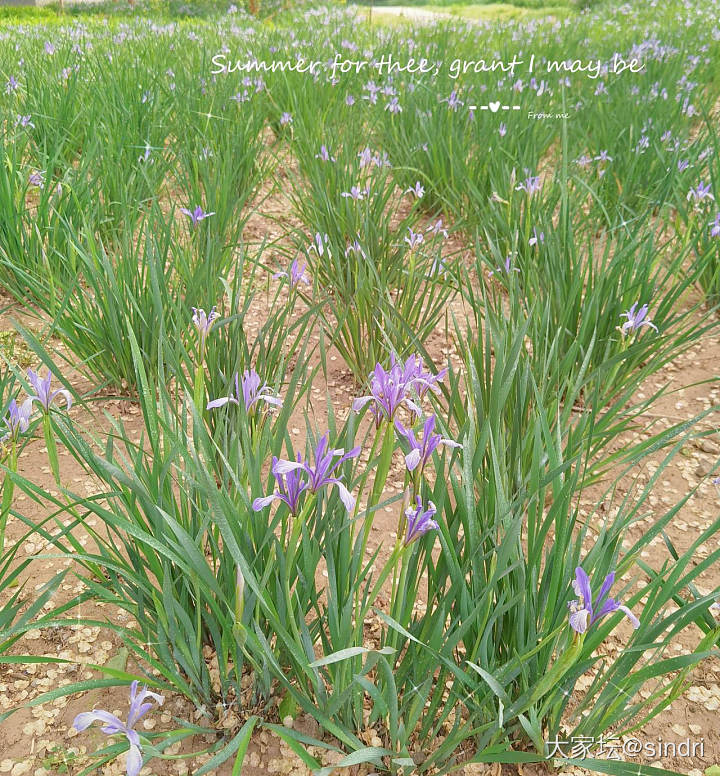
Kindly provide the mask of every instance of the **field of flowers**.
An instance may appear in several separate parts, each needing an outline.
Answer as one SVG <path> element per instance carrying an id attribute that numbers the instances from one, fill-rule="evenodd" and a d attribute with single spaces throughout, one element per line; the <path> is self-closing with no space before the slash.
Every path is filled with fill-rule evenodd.
<path id="1" fill-rule="evenodd" d="M 612 774 L 717 776 L 720 759 L 720 602 L 720 443 L 717 426 L 720 280 L 720 21 L 715 0 L 606 2 L 526 21 L 378 22 L 364 9 L 282 3 L 244 8 L 168 2 L 0 15 L 0 636 L 0 773 L 19 774 L 383 774 Z"/>

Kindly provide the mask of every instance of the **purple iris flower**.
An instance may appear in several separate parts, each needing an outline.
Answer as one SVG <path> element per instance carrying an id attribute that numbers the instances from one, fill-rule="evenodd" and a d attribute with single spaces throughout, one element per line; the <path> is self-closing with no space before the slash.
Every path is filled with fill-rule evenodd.
<path id="1" fill-rule="evenodd" d="M 693 199 L 697 202 L 700 202 L 707 198 L 714 200 L 714 196 L 711 191 L 711 185 L 709 182 L 705 184 L 701 181 L 695 189 L 691 189 L 688 193 L 687 200 Z"/>
<path id="2" fill-rule="evenodd" d="M 412 228 L 408 227 L 409 235 L 404 238 L 404 240 L 409 246 L 412 251 L 418 246 L 424 242 L 424 235 L 420 232 L 414 232 Z"/>
<path id="3" fill-rule="evenodd" d="M 345 198 L 350 198 L 356 201 L 364 199 L 369 193 L 369 187 L 367 187 L 362 191 L 357 185 L 353 185 L 349 192 L 342 192 L 341 196 Z"/>
<path id="4" fill-rule="evenodd" d="M 568 606 L 570 611 L 569 620 L 570 625 L 576 633 L 584 634 L 596 622 L 602 617 L 621 610 L 628 618 L 635 629 L 640 628 L 640 623 L 636 616 L 625 606 L 621 605 L 614 599 L 607 597 L 616 577 L 614 573 L 607 575 L 594 602 L 593 600 L 589 577 L 581 567 L 576 567 L 576 578 L 572 584 L 578 599 L 569 602 Z"/>
<path id="5" fill-rule="evenodd" d="M 17 115 L 16 126 L 20 126 L 24 128 L 30 127 L 31 128 L 35 128 L 35 126 L 31 119 L 32 118 L 30 114 L 26 115 Z"/>
<path id="6" fill-rule="evenodd" d="M 403 108 L 399 103 L 398 97 L 392 97 L 390 101 L 386 104 L 385 109 L 392 114 L 396 114 L 402 112 Z"/>
<path id="7" fill-rule="evenodd" d="M 28 179 L 28 183 L 33 186 L 40 188 L 44 188 L 44 172 L 40 171 L 35 171 L 29 175 Z"/>
<path id="8" fill-rule="evenodd" d="M 538 232 L 536 226 L 533 229 L 533 235 L 528 242 L 529 246 L 535 246 L 544 243 L 545 239 L 544 231 Z"/>
<path id="9" fill-rule="evenodd" d="M 142 756 L 140 739 L 135 727 L 141 718 L 152 708 L 152 704 L 144 701 L 149 697 L 155 700 L 160 707 L 164 702 L 163 696 L 148 690 L 145 686 L 138 692 L 138 680 L 132 682 L 130 693 L 130 707 L 126 724 L 109 711 L 97 710 L 81 713 L 74 718 L 73 727 L 79 732 L 85 731 L 94 721 L 102 722 L 101 732 L 110 735 L 120 734 L 126 737 L 130 745 L 126 762 L 127 776 L 137 776 L 142 768 Z"/>
<path id="10" fill-rule="evenodd" d="M 626 334 L 630 331 L 634 331 L 643 326 L 649 326 L 657 332 L 657 326 L 647 317 L 648 305 L 644 304 L 637 310 L 638 304 L 636 301 L 627 312 L 621 314 L 621 317 L 626 317 L 627 319 L 621 328 L 622 333 Z"/>
<path id="11" fill-rule="evenodd" d="M 504 122 L 502 123 L 501 123 L 498 129 L 498 133 L 501 138 L 505 136 L 507 132 L 507 126 Z"/>
<path id="12" fill-rule="evenodd" d="M 281 115 L 279 120 L 280 126 L 285 126 L 292 123 L 293 119 L 292 115 L 288 112 L 283 112 Z"/>
<path id="13" fill-rule="evenodd" d="M 525 181 L 515 187 L 516 190 L 523 190 L 530 196 L 540 191 L 542 187 L 540 176 L 528 176 Z"/>
<path id="14" fill-rule="evenodd" d="M 423 429 L 422 441 L 418 441 L 412 429 L 406 429 L 396 418 L 395 427 L 398 433 L 405 438 L 410 447 L 410 451 L 405 457 L 406 467 L 411 472 L 419 467 L 421 472 L 434 451 L 441 445 L 460 449 L 462 445 L 452 440 L 443 437 L 439 434 L 434 433 L 436 419 L 434 415 L 430 415 L 425 421 Z"/>
<path id="15" fill-rule="evenodd" d="M 447 372 L 443 370 L 436 375 L 425 371 L 422 360 L 417 354 L 409 357 L 405 363 L 397 362 L 392 355 L 390 369 L 386 371 L 381 364 L 377 364 L 370 378 L 370 394 L 353 400 L 352 411 L 359 412 L 366 404 L 371 403 L 371 411 L 375 419 L 377 428 L 384 419 L 392 423 L 400 406 L 404 405 L 416 415 L 422 414 L 420 408 L 412 398 L 413 394 L 421 400 L 428 390 L 439 391 L 437 384 Z"/>
<path id="16" fill-rule="evenodd" d="M 443 223 L 442 219 L 438 219 L 435 224 L 430 226 L 426 229 L 426 233 L 431 231 L 435 237 L 441 234 L 444 238 L 448 238 L 448 231 L 443 227 Z"/>
<path id="17" fill-rule="evenodd" d="M 292 472 L 304 472 L 308 477 L 307 488 L 313 493 L 317 493 L 320 489 L 329 485 L 336 485 L 341 499 L 349 513 L 355 508 L 355 499 L 340 478 L 333 476 L 336 470 L 346 461 L 359 455 L 362 448 L 356 447 L 346 453 L 343 449 L 329 449 L 329 432 L 326 432 L 319 440 L 313 453 L 314 465 L 300 459 L 293 461 L 281 459 L 274 462 L 273 469 L 273 475 L 286 475 Z"/>
<path id="18" fill-rule="evenodd" d="M 495 271 L 491 271 L 489 274 L 490 277 L 496 273 L 500 274 L 504 273 L 508 275 L 513 271 L 516 272 L 520 272 L 519 268 L 512 267 L 512 254 L 508 254 L 504 263 L 503 267 L 496 267 Z"/>
<path id="19" fill-rule="evenodd" d="M 327 234 L 323 235 L 316 233 L 310 246 L 310 250 L 313 250 L 317 253 L 318 257 L 322 257 L 327 249 L 329 255 L 330 252 L 329 247 L 329 239 Z"/>
<path id="20" fill-rule="evenodd" d="M 181 212 L 190 218 L 193 227 L 196 227 L 199 222 L 215 214 L 215 211 L 211 212 L 205 213 L 200 205 L 191 210 L 184 208 L 180 208 Z"/>
<path id="21" fill-rule="evenodd" d="M 679 172 L 683 172 L 684 170 L 688 169 L 689 165 L 689 161 L 687 160 L 678 160 L 677 167 Z M 688 195 L 688 199 L 689 197 L 691 195 Z"/>
<path id="22" fill-rule="evenodd" d="M 5 88 L 6 94 L 10 94 L 18 90 L 19 86 L 18 82 L 13 75 L 9 79 L 6 83 Z"/>
<path id="23" fill-rule="evenodd" d="M 405 546 L 409 545 L 413 542 L 421 537 L 430 530 L 437 530 L 440 526 L 433 518 L 437 511 L 433 502 L 428 502 L 428 509 L 424 510 L 420 496 L 416 496 L 416 508 L 408 507 L 405 512 L 407 522 L 406 535 L 404 541 Z"/>
<path id="24" fill-rule="evenodd" d="M 609 156 L 607 150 L 601 150 L 599 155 L 595 157 L 595 161 L 612 162 L 613 158 Z"/>
<path id="25" fill-rule="evenodd" d="M 712 237 L 716 237 L 720 236 L 720 210 L 716 215 L 713 223 L 711 223 L 711 229 L 710 233 Z"/>
<path id="26" fill-rule="evenodd" d="M 52 405 L 58 397 L 62 397 L 65 401 L 66 405 L 66 409 L 70 409 L 72 405 L 72 399 L 71 395 L 67 390 L 61 389 L 53 391 L 50 389 L 52 377 L 52 373 L 48 370 L 46 377 L 42 378 L 36 373 L 29 369 L 27 373 L 27 378 L 30 384 L 35 391 L 35 395 L 30 395 L 24 404 L 31 404 L 36 401 L 39 402 L 44 413 L 49 413 Z"/>
<path id="27" fill-rule="evenodd" d="M 457 90 L 452 90 L 450 96 L 442 101 L 447 103 L 448 109 L 453 110 L 457 110 L 458 106 L 459 107 L 465 104 L 458 98 Z"/>
<path id="28" fill-rule="evenodd" d="M 418 199 L 423 197 L 425 190 L 420 181 L 417 181 L 415 185 L 407 189 L 405 193 L 413 193 Z"/>
<path id="29" fill-rule="evenodd" d="M 345 102 L 347 106 L 353 106 L 355 103 L 355 98 L 351 95 L 347 95 L 345 99 Z"/>
<path id="30" fill-rule="evenodd" d="M 208 410 L 220 407 L 230 403 L 239 405 L 241 400 L 248 413 L 258 401 L 262 401 L 273 406 L 282 406 L 282 399 L 273 393 L 267 384 L 263 384 L 257 372 L 252 369 L 244 372 L 241 381 L 237 372 L 234 377 L 235 387 L 235 395 L 212 400 L 206 405 Z"/>
<path id="31" fill-rule="evenodd" d="M 28 430 L 30 418 L 32 411 L 32 403 L 29 399 L 18 406 L 16 400 L 12 399 L 9 404 L 8 409 L 8 416 L 3 420 L 9 432 L 0 438 L 0 442 L 10 439 L 14 442 L 18 439 L 19 434 L 24 433 Z"/>
<path id="32" fill-rule="evenodd" d="M 336 158 L 332 156 L 325 145 L 321 145 L 320 153 L 315 155 L 315 158 L 327 162 L 335 162 Z"/>
<path id="33" fill-rule="evenodd" d="M 305 270 L 307 265 L 304 261 L 302 265 L 297 264 L 299 259 L 295 258 L 291 265 L 289 273 L 284 271 L 277 272 L 273 276 L 274 278 L 283 277 L 288 277 L 290 282 L 290 290 L 294 289 L 301 282 L 307 285 L 309 285 L 311 281 Z"/>
<path id="34" fill-rule="evenodd" d="M 200 348 L 204 353 L 205 342 L 215 320 L 219 317 L 214 306 L 208 315 L 204 309 L 192 307 L 193 313 L 192 321 L 197 331 L 200 338 Z"/>
<path id="35" fill-rule="evenodd" d="M 299 503 L 301 495 L 308 486 L 307 482 L 303 481 L 303 470 L 299 469 L 289 471 L 283 474 L 277 472 L 276 467 L 278 463 L 278 458 L 274 456 L 271 470 L 276 480 L 276 489 L 271 495 L 257 498 L 253 501 L 252 507 L 254 511 L 260 511 L 275 500 L 279 500 L 285 503 L 293 515 L 297 515 L 299 511 Z M 301 454 L 297 453 L 297 462 L 301 464 Z"/>
<path id="36" fill-rule="evenodd" d="M 346 249 L 345 254 L 346 258 L 351 253 L 361 256 L 363 259 L 367 259 L 367 256 L 360 243 L 357 237 Z"/>

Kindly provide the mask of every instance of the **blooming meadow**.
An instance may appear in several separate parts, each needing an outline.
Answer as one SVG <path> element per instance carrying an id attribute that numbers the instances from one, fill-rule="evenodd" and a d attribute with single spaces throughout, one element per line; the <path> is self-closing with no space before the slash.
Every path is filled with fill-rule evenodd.
<path id="1" fill-rule="evenodd" d="M 44 773 L 261 774 L 283 770 L 259 758 L 269 734 L 295 764 L 281 772 L 435 774 L 578 767 L 609 774 L 666 774 L 678 764 L 604 759 L 596 747 L 560 759 L 547 742 L 623 736 L 667 724 L 694 678 L 716 669 L 720 559 L 714 366 L 702 349 L 717 341 L 720 286 L 720 22 L 712 0 L 581 4 L 508 22 L 443 18 L 388 24 L 357 8 L 308 4 L 176 5 L 173 1 L 0 18 L 0 316 L 24 358 L 0 342 L 0 772 Z M 704 366 L 695 376 L 705 401 L 696 413 L 666 375 L 696 357 Z M 698 476 L 669 487 L 694 450 L 703 453 Z M 720 740 L 708 724 L 708 764 L 718 763 Z M 706 513 L 687 530 L 689 506 L 700 500 Z M 412 57 L 433 67 L 377 67 Z M 533 71 L 488 65 L 522 59 Z"/>

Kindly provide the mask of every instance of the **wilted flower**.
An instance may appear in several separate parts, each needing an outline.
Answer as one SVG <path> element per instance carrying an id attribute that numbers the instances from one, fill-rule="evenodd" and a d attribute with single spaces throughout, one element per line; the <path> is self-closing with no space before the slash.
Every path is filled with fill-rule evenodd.
<path id="1" fill-rule="evenodd" d="M 452 440 L 443 437 L 439 434 L 434 433 L 436 419 L 434 415 L 430 415 L 424 422 L 422 441 L 418 441 L 412 429 L 405 429 L 399 420 L 395 420 L 395 427 L 398 433 L 405 438 L 410 447 L 410 452 L 404 457 L 408 471 L 413 471 L 419 467 L 421 472 L 436 449 L 441 445 L 460 449 L 462 445 Z"/>
<path id="2" fill-rule="evenodd" d="M 199 222 L 215 214 L 215 212 L 211 212 L 205 213 L 201 206 L 197 205 L 192 211 L 186 208 L 180 208 L 181 212 L 190 218 L 193 227 L 196 227 Z"/>
<path id="3" fill-rule="evenodd" d="M 101 732 L 110 735 L 122 734 L 126 737 L 130 745 L 127 757 L 126 772 L 128 776 L 137 776 L 142 768 L 142 756 L 140 739 L 135 727 L 141 718 L 152 708 L 152 704 L 144 701 L 149 697 L 153 699 L 161 706 L 164 702 L 164 697 L 148 690 L 145 686 L 138 692 L 138 680 L 132 682 L 130 693 L 130 707 L 126 724 L 109 711 L 97 710 L 82 713 L 76 716 L 72 726 L 79 732 L 85 731 L 94 721 L 102 722 Z"/>
<path id="4" fill-rule="evenodd" d="M 416 496 L 416 508 L 408 507 L 405 512 L 406 522 L 406 533 L 404 541 L 406 547 L 421 537 L 430 530 L 437 530 L 440 526 L 433 518 L 437 511 L 435 505 L 430 500 L 428 503 L 428 509 L 424 510 L 420 496 Z"/>
<path id="5" fill-rule="evenodd" d="M 230 403 L 240 405 L 241 399 L 245 408 L 248 413 L 257 402 L 261 401 L 273 406 L 282 406 L 282 399 L 273 393 L 267 384 L 263 384 L 258 374 L 253 368 L 244 372 L 241 381 L 237 372 L 234 376 L 235 388 L 235 395 L 212 400 L 206 405 L 208 410 L 220 407 Z"/>
<path id="6" fill-rule="evenodd" d="M 309 285 L 311 281 L 306 272 L 306 264 L 305 262 L 300 266 L 296 257 L 291 264 L 290 272 L 281 271 L 274 274 L 273 278 L 284 277 L 289 277 L 290 289 L 294 289 L 301 282 L 307 285 Z"/>
<path id="7" fill-rule="evenodd" d="M 576 578 L 572 584 L 578 600 L 571 601 L 568 605 L 570 611 L 569 620 L 570 625 L 577 633 L 584 634 L 596 622 L 602 617 L 621 610 L 628 618 L 635 629 L 640 628 L 640 622 L 626 606 L 621 605 L 614 599 L 607 597 L 616 577 L 614 573 L 607 575 L 595 601 L 593 602 L 589 578 L 581 567 L 576 567 Z"/>
<path id="8" fill-rule="evenodd" d="M 41 405 L 43 412 L 48 413 L 52 405 L 58 397 L 62 397 L 65 401 L 66 409 L 70 409 L 72 405 L 72 398 L 70 392 L 64 389 L 60 389 L 53 391 L 50 389 L 52 377 L 52 373 L 48 370 L 46 377 L 42 378 L 32 370 L 28 370 L 27 374 L 27 378 L 30 384 L 35 391 L 35 395 L 30 395 L 24 404 L 32 403 L 36 401 Z"/>
<path id="9" fill-rule="evenodd" d="M 621 317 L 626 317 L 627 319 L 621 328 L 622 333 L 626 334 L 631 331 L 635 331 L 642 326 L 649 326 L 657 332 L 657 326 L 647 317 L 648 305 L 644 304 L 640 309 L 636 309 L 639 303 L 635 302 L 627 312 L 621 314 Z"/>
<path id="10" fill-rule="evenodd" d="M 281 474 L 275 470 L 279 459 L 274 456 L 271 470 L 276 481 L 276 489 L 271 495 L 257 498 L 253 501 L 252 507 L 254 511 L 259 511 L 275 500 L 279 500 L 285 503 L 293 515 L 297 515 L 299 508 L 300 495 L 308 486 L 306 482 L 302 480 L 303 473 L 302 469 L 291 470 Z M 301 464 L 301 454 L 297 453 L 297 462 Z"/>
<path id="11" fill-rule="evenodd" d="M 0 443 L 10 438 L 14 443 L 20 434 L 28 431 L 30 417 L 32 412 L 32 401 L 29 399 L 18 405 L 15 399 L 12 399 L 8 406 L 8 416 L 3 420 L 9 432 L 0 438 Z"/>
<path id="12" fill-rule="evenodd" d="M 339 477 L 333 476 L 336 470 L 346 461 L 359 455 L 362 448 L 356 447 L 346 453 L 343 449 L 329 449 L 329 432 L 326 432 L 319 440 L 313 453 L 314 464 L 302 460 L 299 456 L 295 462 L 281 459 L 275 461 L 273 465 L 273 472 L 277 480 L 277 475 L 287 475 L 293 471 L 298 472 L 303 471 L 308 477 L 307 488 L 313 493 L 317 493 L 320 489 L 329 485 L 336 485 L 341 499 L 349 513 L 355 508 L 355 499 Z"/>

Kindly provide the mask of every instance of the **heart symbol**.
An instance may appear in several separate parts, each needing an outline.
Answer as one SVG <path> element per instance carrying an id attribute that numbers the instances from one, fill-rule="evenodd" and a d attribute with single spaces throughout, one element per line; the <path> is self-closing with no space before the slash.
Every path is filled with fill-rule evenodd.
<path id="1" fill-rule="evenodd" d="M 498 101 L 494 102 L 490 102 L 489 105 L 489 109 L 494 113 L 498 111 L 500 107 L 500 103 L 501 102 Z"/>

